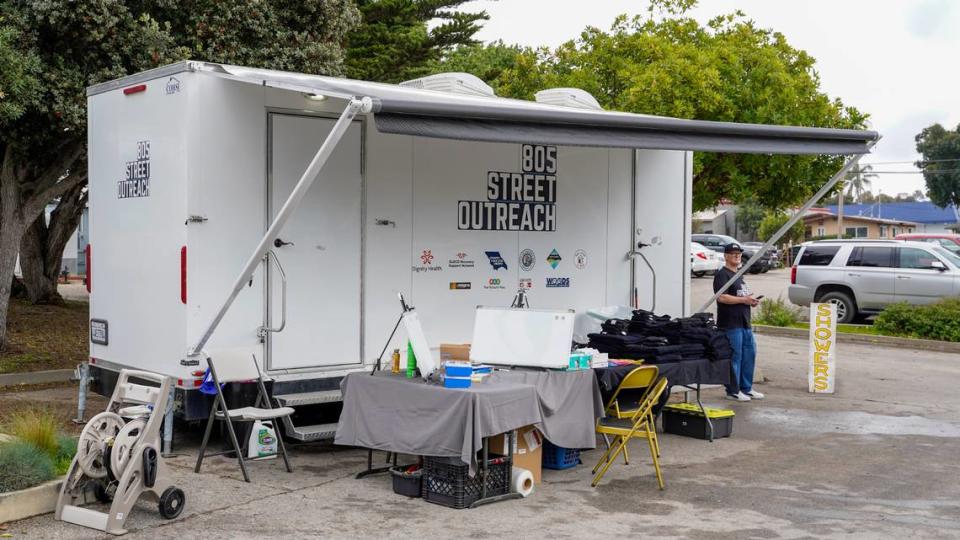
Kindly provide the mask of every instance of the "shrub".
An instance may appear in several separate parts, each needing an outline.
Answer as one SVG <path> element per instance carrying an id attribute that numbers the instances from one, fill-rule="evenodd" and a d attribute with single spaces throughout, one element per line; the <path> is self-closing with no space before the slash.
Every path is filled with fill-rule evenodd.
<path id="1" fill-rule="evenodd" d="M 911 337 L 956 342 L 960 342 L 960 299 L 950 297 L 934 304 L 919 306 L 912 306 L 905 303 L 890 305 L 875 318 L 874 326 L 879 333 L 887 335 Z"/>
<path id="2" fill-rule="evenodd" d="M 753 318 L 753 323 L 765 325 L 784 327 L 790 326 L 800 320 L 800 310 L 784 301 L 781 297 L 775 300 L 769 299 L 763 299 L 760 304 L 758 310 Z"/>
<path id="3" fill-rule="evenodd" d="M 19 410 L 13 413 L 8 420 L 6 428 L 8 434 L 12 435 L 23 441 L 33 445 L 53 458 L 57 455 L 59 446 L 57 438 L 59 430 L 59 421 L 53 412 L 48 409 L 37 407 L 31 407 Z"/>
<path id="4" fill-rule="evenodd" d="M 37 485 L 55 477 L 53 461 L 49 455 L 32 444 L 24 441 L 14 441 L 0 445 L 0 492 L 16 491 Z"/>
<path id="5" fill-rule="evenodd" d="M 57 452 L 53 457 L 56 475 L 61 476 L 67 473 L 77 450 L 77 440 L 72 437 L 62 434 L 57 434 Z"/>

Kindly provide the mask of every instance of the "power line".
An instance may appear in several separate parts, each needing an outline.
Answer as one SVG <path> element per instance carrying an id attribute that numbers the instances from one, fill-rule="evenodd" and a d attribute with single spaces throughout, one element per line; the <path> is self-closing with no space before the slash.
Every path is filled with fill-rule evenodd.
<path id="1" fill-rule="evenodd" d="M 896 161 L 877 162 L 863 163 L 860 165 L 875 165 L 898 164 L 930 163 L 953 162 L 960 161 L 960 158 L 956 159 L 949 159 L 927 160 Z"/>
<path id="2" fill-rule="evenodd" d="M 930 170 L 922 171 L 924 170 L 912 171 L 871 171 L 863 176 L 867 176 L 870 174 L 949 174 L 960 172 L 960 169 L 949 169 L 947 170 Z"/>

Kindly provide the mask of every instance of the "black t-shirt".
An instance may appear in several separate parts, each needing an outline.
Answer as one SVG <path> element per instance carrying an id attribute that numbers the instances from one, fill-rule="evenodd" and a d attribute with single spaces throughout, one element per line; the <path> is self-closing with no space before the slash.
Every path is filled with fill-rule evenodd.
<path id="1" fill-rule="evenodd" d="M 725 304 L 717 301 L 717 326 L 722 329 L 751 328 L 751 307 L 747 304 Z M 736 274 L 724 266 L 715 273 L 713 287 L 715 294 L 731 278 Z M 751 292 L 741 276 L 724 293 L 735 296 L 749 296 Z"/>

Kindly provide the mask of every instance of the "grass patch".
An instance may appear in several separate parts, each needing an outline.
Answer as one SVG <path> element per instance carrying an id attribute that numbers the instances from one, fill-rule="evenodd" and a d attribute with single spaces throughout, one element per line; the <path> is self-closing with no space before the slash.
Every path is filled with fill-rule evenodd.
<path id="1" fill-rule="evenodd" d="M 34 486 L 51 479 L 55 477 L 55 470 L 53 462 L 49 455 L 28 442 L 22 441 L 16 441 L 0 444 L 0 493 L 21 490 Z"/>
<path id="2" fill-rule="evenodd" d="M 788 303 L 781 298 L 775 300 L 771 299 L 763 299 L 760 304 L 756 314 L 753 317 L 752 321 L 757 324 L 781 327 L 788 327 L 796 323 L 800 320 L 801 310 Z"/>
<path id="3" fill-rule="evenodd" d="M 0 353 L 0 373 L 11 373 L 72 368 L 88 358 L 88 328 L 89 304 L 85 302 L 68 301 L 63 305 L 33 305 L 23 299 L 11 299 L 8 315 L 7 330 L 7 348 Z"/>
<path id="4" fill-rule="evenodd" d="M 51 410 L 41 407 L 34 406 L 17 410 L 5 420 L 4 430 L 7 434 L 12 435 L 22 441 L 33 445 L 53 458 L 58 454 L 60 444 L 58 440 L 59 421 Z"/>

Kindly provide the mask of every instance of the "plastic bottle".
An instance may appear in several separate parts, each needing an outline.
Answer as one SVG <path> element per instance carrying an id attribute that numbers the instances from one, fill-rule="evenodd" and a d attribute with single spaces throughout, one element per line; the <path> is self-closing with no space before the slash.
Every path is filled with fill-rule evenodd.
<path id="1" fill-rule="evenodd" d="M 399 349 L 395 349 L 392 354 L 392 370 L 391 370 L 393 374 L 400 374 L 400 353 Z"/>
<path id="2" fill-rule="evenodd" d="M 406 378 L 412 378 L 415 376 L 417 367 L 415 354 L 412 348 L 412 344 L 408 340 L 407 347 L 407 357 Z"/>

